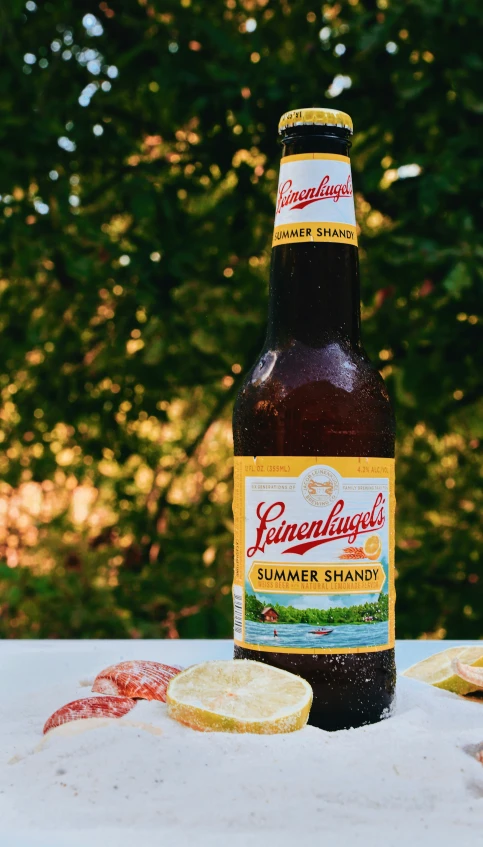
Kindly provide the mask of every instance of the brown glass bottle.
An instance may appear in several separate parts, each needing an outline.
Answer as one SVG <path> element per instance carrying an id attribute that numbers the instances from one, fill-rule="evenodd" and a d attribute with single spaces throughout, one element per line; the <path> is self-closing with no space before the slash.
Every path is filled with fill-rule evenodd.
<path id="1" fill-rule="evenodd" d="M 302 242 L 274 246 L 272 252 L 268 328 L 266 342 L 258 360 L 247 376 L 236 400 L 233 419 L 235 456 L 394 457 L 396 424 L 383 380 L 364 352 L 360 335 L 360 304 L 358 248 L 350 243 Z M 315 695 L 309 723 L 327 730 L 336 730 L 375 722 L 387 715 L 393 699 L 395 686 L 394 649 L 358 653 L 304 654 L 255 650 L 235 646 L 235 657 L 257 660 L 300 674 L 311 683 Z M 300 125 L 285 128 L 282 133 L 283 157 L 304 153 L 333 153 L 347 157 L 350 146 L 350 129 L 338 126 Z M 344 378 L 349 370 L 351 379 Z"/>

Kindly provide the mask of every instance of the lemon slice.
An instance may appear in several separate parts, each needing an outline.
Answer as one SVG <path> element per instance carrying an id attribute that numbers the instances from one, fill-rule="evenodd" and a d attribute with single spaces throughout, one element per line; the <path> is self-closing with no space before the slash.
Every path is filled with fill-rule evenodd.
<path id="1" fill-rule="evenodd" d="M 170 681 L 167 691 L 168 714 L 177 721 L 199 731 L 216 731 L 265 734 L 288 733 L 303 728 L 307 721 L 313 697 L 311 686 L 299 676 L 256 661 L 246 660 L 212 661 L 193 666 L 180 673 Z"/>
<path id="2" fill-rule="evenodd" d="M 371 560 L 375 560 L 381 555 L 382 549 L 382 543 L 378 535 L 374 535 L 367 538 L 365 542 L 363 547 L 364 553 L 367 558 Z"/>
<path id="3" fill-rule="evenodd" d="M 463 663 L 477 667 L 483 667 L 483 643 L 481 646 L 465 647 L 453 647 L 438 653 L 414 665 L 404 672 L 405 676 L 412 678 L 461 695 L 467 694 L 479 689 L 479 685 L 473 685 L 456 674 L 455 663 L 458 660 Z"/>

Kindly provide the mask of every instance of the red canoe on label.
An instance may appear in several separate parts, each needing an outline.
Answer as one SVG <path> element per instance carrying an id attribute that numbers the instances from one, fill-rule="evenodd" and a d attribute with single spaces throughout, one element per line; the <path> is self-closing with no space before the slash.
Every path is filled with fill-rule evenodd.
<path id="1" fill-rule="evenodd" d="M 45 724 L 42 732 L 46 734 L 49 730 L 75 720 L 93 718 L 118 718 L 123 716 L 129 712 L 136 704 L 135 700 L 125 697 L 107 696 L 97 697 L 85 698 L 74 701 L 67 704 L 52 714 Z"/>
<path id="2" fill-rule="evenodd" d="M 108 694 L 147 700 L 157 700 L 166 703 L 166 692 L 170 680 L 180 672 L 181 668 L 166 665 L 150 661 L 138 661 L 134 660 L 120 663 L 109 667 L 99 673 L 94 682 L 92 690 L 97 693 Z"/>

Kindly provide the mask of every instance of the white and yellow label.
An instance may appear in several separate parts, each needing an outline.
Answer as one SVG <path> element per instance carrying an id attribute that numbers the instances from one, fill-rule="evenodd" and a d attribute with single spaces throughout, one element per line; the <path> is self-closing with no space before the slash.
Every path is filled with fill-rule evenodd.
<path id="1" fill-rule="evenodd" d="M 380 651 L 394 646 L 394 459 L 343 457 L 235 457 L 234 515 L 235 519 L 234 635 L 237 645 L 255 650 L 297 653 L 347 653 Z"/>
<path id="2" fill-rule="evenodd" d="M 348 157 L 335 154 L 313 153 L 292 155 L 282 158 L 277 196 L 273 242 L 273 246 L 290 243 L 305 242 L 331 242 L 357 245 L 357 236 L 350 161 Z"/>

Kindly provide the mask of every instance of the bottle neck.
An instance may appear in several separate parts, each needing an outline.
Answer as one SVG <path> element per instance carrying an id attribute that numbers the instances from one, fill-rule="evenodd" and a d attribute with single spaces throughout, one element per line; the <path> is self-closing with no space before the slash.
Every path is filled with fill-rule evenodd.
<path id="1" fill-rule="evenodd" d="M 286 130 L 284 138 L 271 264 L 268 339 L 270 347 L 285 347 L 295 340 L 315 348 L 337 340 L 344 340 L 356 347 L 360 346 L 360 299 L 358 254 L 350 166 L 348 156 L 350 144 L 347 132 L 337 128 L 306 126 Z"/>

